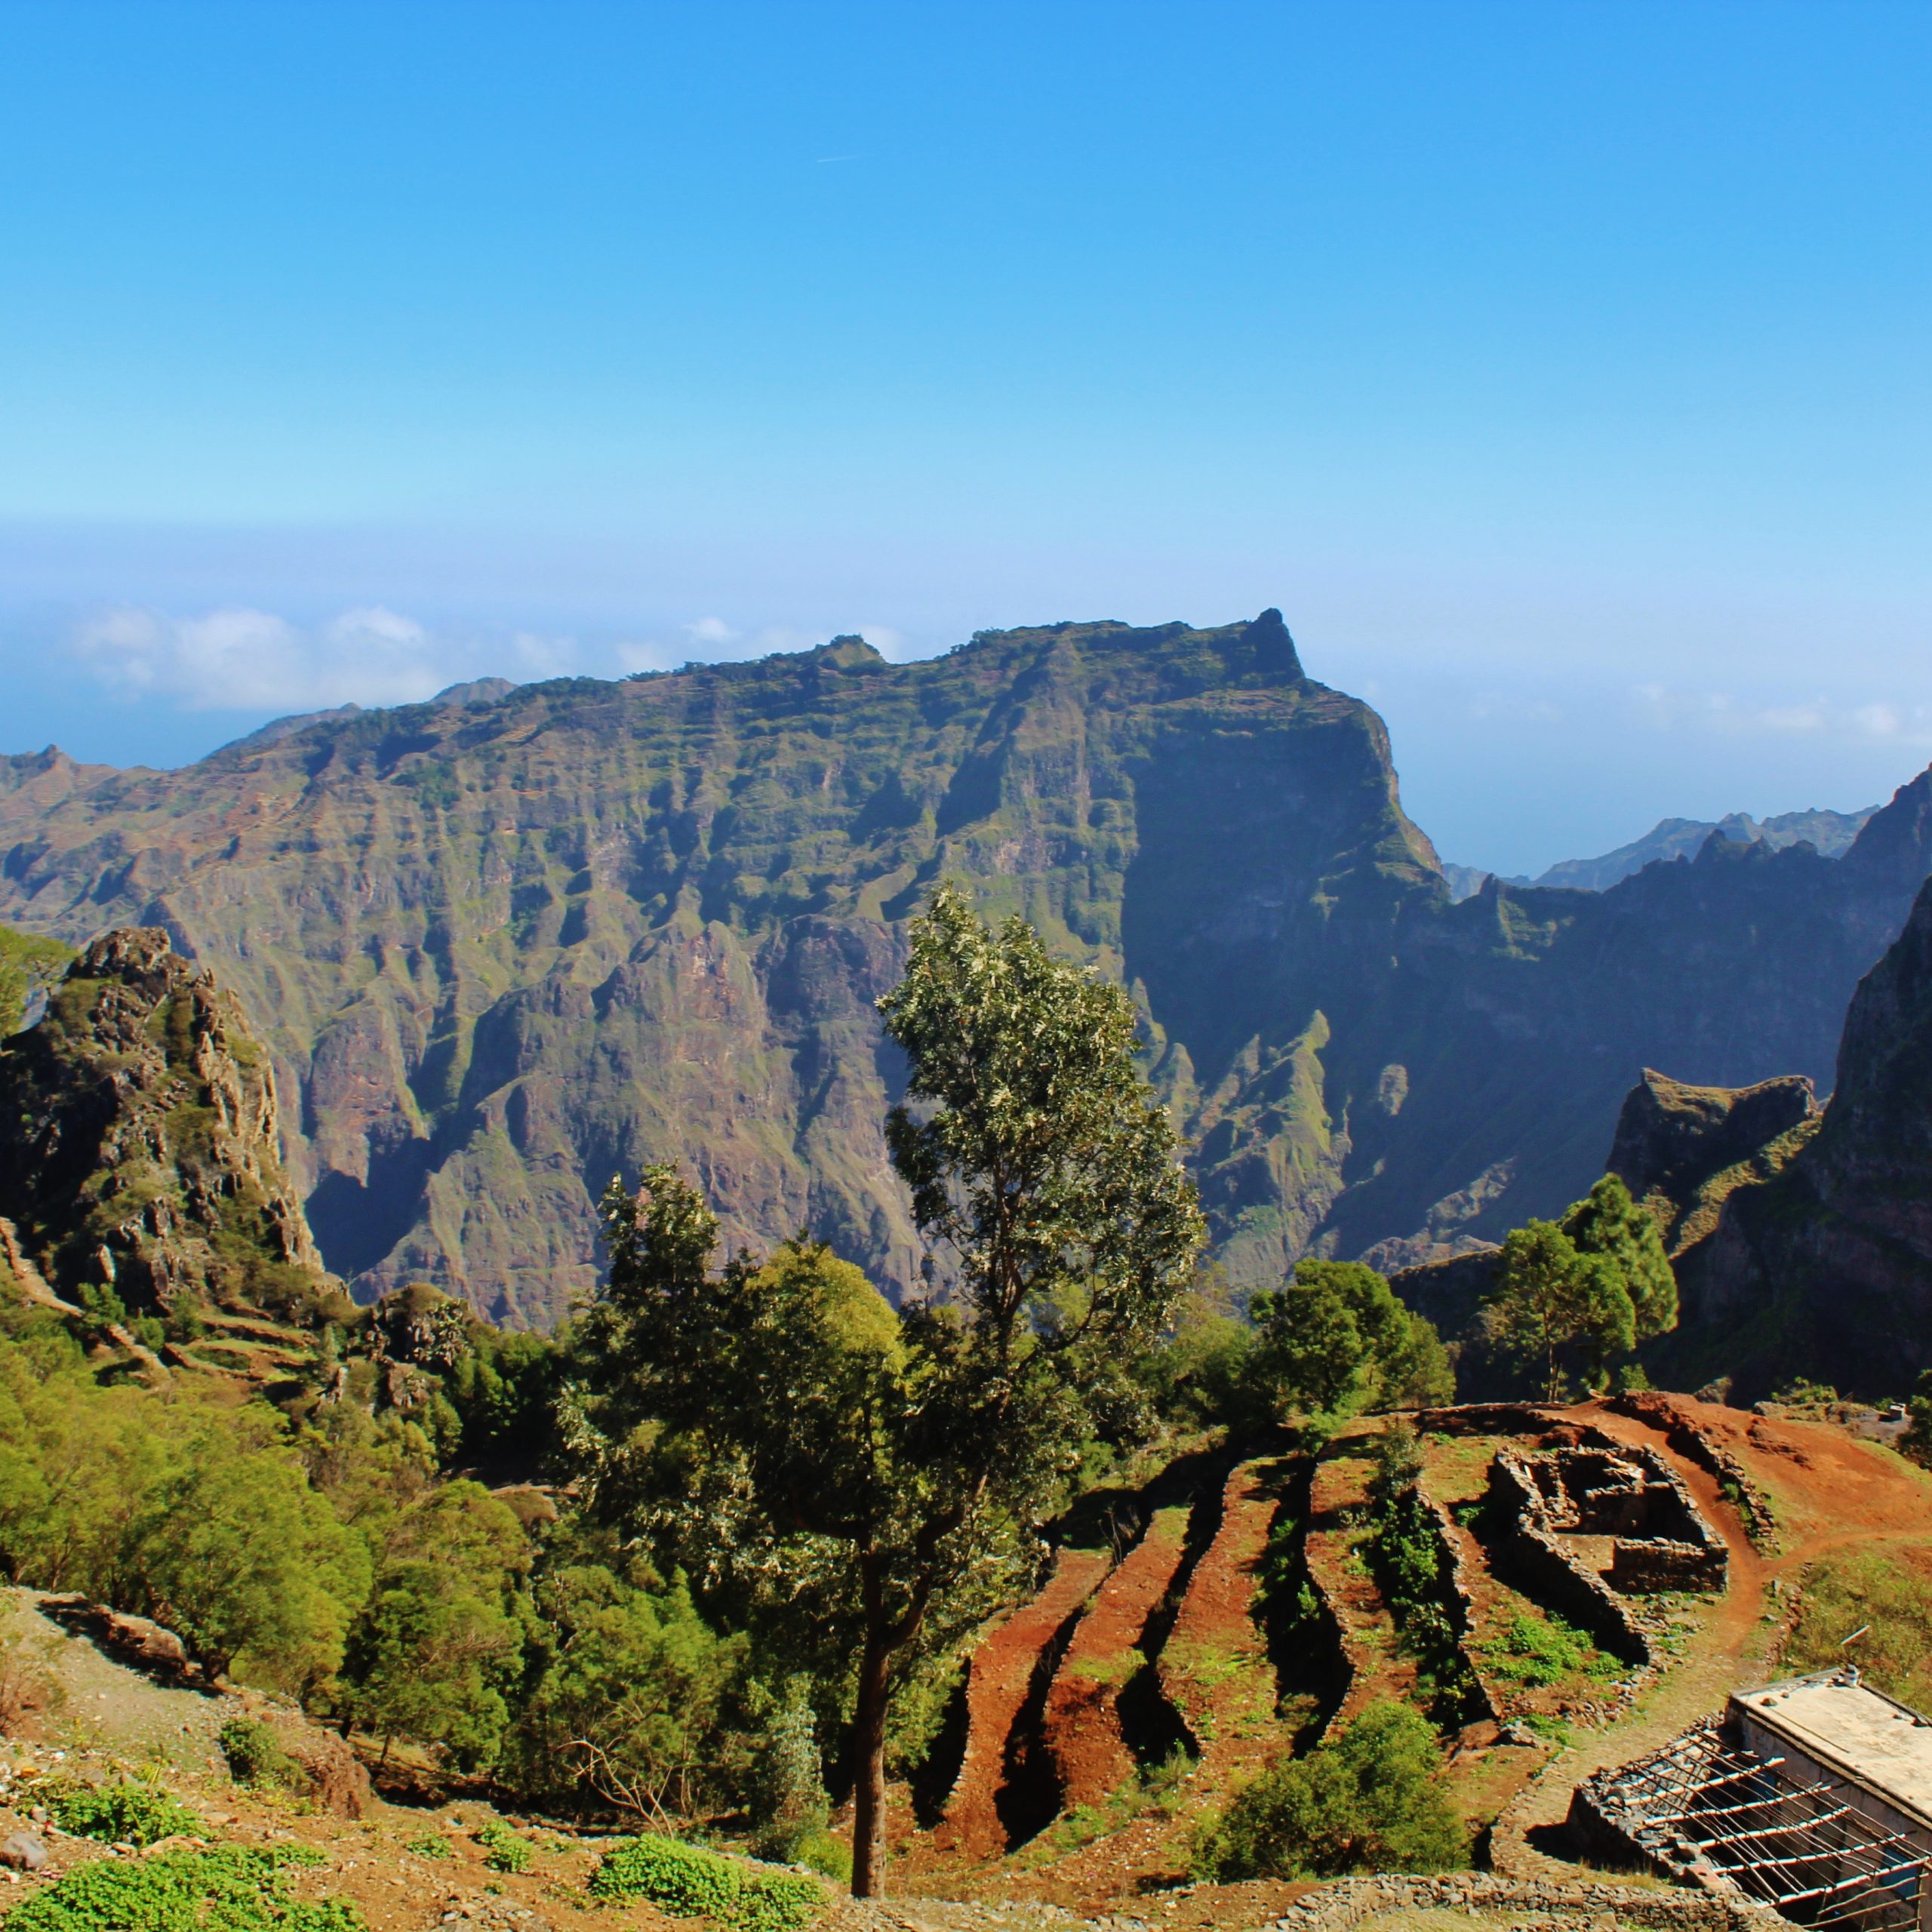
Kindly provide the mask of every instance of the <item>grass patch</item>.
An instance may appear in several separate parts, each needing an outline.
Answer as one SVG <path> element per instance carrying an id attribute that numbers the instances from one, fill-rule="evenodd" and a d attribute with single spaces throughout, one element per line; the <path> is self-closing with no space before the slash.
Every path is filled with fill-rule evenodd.
<path id="1" fill-rule="evenodd" d="M 1484 1647 L 1484 1655 L 1492 1675 L 1500 1681 L 1527 1687 L 1542 1687 L 1581 1676 L 1604 1681 L 1617 1677 L 1623 1669 L 1617 1660 L 1598 1650 L 1586 1635 L 1557 1617 L 1527 1611 L 1516 1615 L 1507 1629 Z"/>
<path id="2" fill-rule="evenodd" d="M 223 1848 L 209 1850 L 167 1852 L 138 1860 L 97 1860 L 73 1870 L 13 1910 L 6 1918 L 7 1932 L 363 1932 L 366 1923 L 352 1904 L 334 1899 L 313 1902 L 288 1892 L 283 1876 L 288 1865 L 309 1863 L 272 1850 Z"/>
<path id="3" fill-rule="evenodd" d="M 800 1932 L 820 1914 L 826 1901 L 817 1880 L 782 1870 L 761 1870 L 713 1850 L 653 1833 L 611 1846 L 589 1881 L 592 1896 L 608 1900 L 643 1897 L 673 1916 L 705 1918 L 739 1932 Z"/>
<path id="4" fill-rule="evenodd" d="M 1920 1710 L 1932 1709 L 1932 1551 L 1915 1548 L 1863 1552 L 1826 1558 L 1807 1569 L 1801 1583 L 1799 1611 L 1783 1659 L 1796 1672 L 1817 1671 L 1852 1661 L 1873 1686 Z M 1847 1646 L 1842 1640 L 1868 1624 L 1869 1630 Z"/>

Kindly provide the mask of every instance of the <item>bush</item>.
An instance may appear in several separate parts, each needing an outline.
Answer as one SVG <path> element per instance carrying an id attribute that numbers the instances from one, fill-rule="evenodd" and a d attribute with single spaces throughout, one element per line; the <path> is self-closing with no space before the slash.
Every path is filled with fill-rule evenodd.
<path id="1" fill-rule="evenodd" d="M 1587 1636 L 1557 1617 L 1518 1614 L 1487 1653 L 1492 1675 L 1500 1680 L 1531 1687 L 1546 1686 L 1573 1676 L 1615 1677 L 1622 1666 L 1595 1647 Z"/>
<path id="2" fill-rule="evenodd" d="M 54 1823 L 63 1832 L 109 1843 L 127 1843 L 142 1848 L 171 1835 L 195 1834 L 202 1829 L 201 1820 L 166 1791 L 152 1785 L 130 1780 L 105 1787 L 71 1786 L 51 1792 L 47 1801 Z"/>
<path id="3" fill-rule="evenodd" d="M 18 1906 L 6 1917 L 8 1932 L 185 1932 L 217 1926 L 222 1932 L 363 1932 L 365 1922 L 352 1906 L 340 1900 L 312 1901 L 290 1894 L 284 1884 L 281 1868 L 294 1861 L 270 1851 L 226 1848 L 206 1851 L 165 1853 L 138 1860 L 96 1860 L 74 1869 Z"/>
<path id="4" fill-rule="evenodd" d="M 815 1880 L 780 1871 L 757 1872 L 722 1854 L 657 1835 L 645 1835 L 611 1847 L 589 1881 L 592 1895 L 605 1899 L 645 1898 L 675 1917 L 706 1917 L 743 1932 L 798 1932 L 817 1916 L 823 1905 L 823 1893 Z"/>
<path id="5" fill-rule="evenodd" d="M 1197 1877 L 1225 1881 L 1263 1877 L 1331 1877 L 1357 1871 L 1435 1871 L 1466 1863 L 1468 1835 L 1440 1788 L 1440 1761 L 1433 1734 L 1423 1718 L 1405 1706 L 1381 1702 L 1371 1706 L 1338 1737 L 1304 1758 L 1278 1762 L 1241 1792 L 1197 1841 L 1193 1866 Z"/>
<path id="6" fill-rule="evenodd" d="M 850 1885 L 852 1870 L 852 1855 L 850 1847 L 827 1830 L 821 1829 L 807 1833 L 792 1848 L 793 1862 L 805 1866 L 841 1885 Z"/>
<path id="7" fill-rule="evenodd" d="M 754 1763 L 748 1798 L 755 1826 L 750 1847 L 756 1857 L 786 1863 L 796 1861 L 798 1846 L 809 1836 L 823 1831 L 832 1810 L 823 1781 L 814 1712 L 809 1700 L 809 1681 L 801 1675 L 789 1681 L 781 1697 L 765 1703 L 763 1744 Z"/>
<path id="8" fill-rule="evenodd" d="M 487 1820 L 474 1829 L 472 1836 L 486 1852 L 485 1863 L 491 1870 L 515 1874 L 528 1870 L 532 1850 L 528 1842 L 500 1820 Z"/>
<path id="9" fill-rule="evenodd" d="M 405 1841 L 403 1850 L 420 1857 L 440 1860 L 452 1857 L 452 1849 L 447 1838 L 437 1833 L 424 1833 Z"/>
<path id="10" fill-rule="evenodd" d="M 235 1782 L 246 1786 L 273 1786 L 294 1790 L 306 1781 L 300 1765 L 283 1748 L 269 1726 L 257 1720 L 237 1717 L 222 1724 L 217 1739 Z"/>

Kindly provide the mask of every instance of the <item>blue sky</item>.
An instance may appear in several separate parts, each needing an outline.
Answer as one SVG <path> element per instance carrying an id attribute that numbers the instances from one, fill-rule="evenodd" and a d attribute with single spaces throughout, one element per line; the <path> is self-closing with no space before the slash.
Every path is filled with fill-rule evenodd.
<path id="1" fill-rule="evenodd" d="M 521 5 L 0 4 L 0 669 L 10 695 L 0 748 L 175 763 L 286 710 L 413 697 L 463 675 L 594 672 L 791 648 L 856 628 L 902 657 L 946 648 L 979 628 L 1076 616 L 1219 622 L 1278 604 L 1314 675 L 1371 698 L 1389 718 L 1409 807 L 1448 857 L 1518 870 L 1623 842 L 1660 816 L 1869 804 L 1932 760 L 1931 11 L 1921 5 L 1274 4 Z"/>

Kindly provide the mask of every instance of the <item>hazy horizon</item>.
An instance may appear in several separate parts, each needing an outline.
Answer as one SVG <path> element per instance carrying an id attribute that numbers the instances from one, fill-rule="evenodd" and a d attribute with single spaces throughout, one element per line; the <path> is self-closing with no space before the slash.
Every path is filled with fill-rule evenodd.
<path id="1" fill-rule="evenodd" d="M 14 5 L 0 11 L 0 226 L 9 279 L 0 340 L 0 664 L 11 699 L 0 749 L 174 764 L 286 712 L 421 697 L 459 678 L 623 671 L 795 648 L 856 629 L 901 659 L 949 648 L 977 630 L 1073 618 L 1217 624 L 1280 606 L 1312 675 L 1373 702 L 1389 721 L 1408 809 L 1450 860 L 1517 873 L 1616 848 L 1663 819 L 1869 805 L 1932 758 L 1932 553 L 1925 543 L 1932 387 L 1922 347 L 1932 261 L 1932 16 L 1915 7 L 1712 5 L 1666 11 L 1420 5 L 925 8 L 463 5 L 265 10 Z"/>

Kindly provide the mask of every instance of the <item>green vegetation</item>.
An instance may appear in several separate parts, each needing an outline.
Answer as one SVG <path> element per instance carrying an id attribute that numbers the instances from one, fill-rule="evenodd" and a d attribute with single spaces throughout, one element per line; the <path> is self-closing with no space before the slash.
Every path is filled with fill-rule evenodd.
<path id="1" fill-rule="evenodd" d="M 199 1819 L 166 1791 L 152 1785 L 130 1780 L 105 1786 L 69 1786 L 48 1792 L 44 1800 L 57 1826 L 73 1835 L 144 1847 L 168 1837 L 195 1834 L 202 1828 Z"/>
<path id="2" fill-rule="evenodd" d="M 1303 1758 L 1279 1761 L 1241 1791 L 1197 1841 L 1193 1867 L 1198 1877 L 1223 1881 L 1265 1877 L 1331 1877 L 1361 1871 L 1433 1872 L 1463 1865 L 1468 1857 L 1467 1835 L 1440 1786 L 1441 1761 L 1434 1734 L 1423 1718 L 1407 1706 L 1385 1703 L 1370 1706 L 1340 1736 Z"/>
<path id="3" fill-rule="evenodd" d="M 888 1143 L 922 1232 L 953 1271 L 932 1302 L 894 1312 L 857 1269 L 805 1240 L 789 1242 L 768 1263 L 742 1253 L 713 1272 L 717 1222 L 699 1195 L 668 1167 L 649 1169 L 641 1196 L 614 1185 L 604 1201 L 610 1282 L 581 1326 L 598 1506 L 621 1520 L 682 1472 L 681 1508 L 717 1563 L 729 1552 L 749 1588 L 780 1577 L 793 1617 L 798 1578 L 820 1583 L 826 1635 L 853 1678 L 851 1745 L 857 1767 L 853 1890 L 869 1896 L 880 1883 L 890 1710 L 894 1690 L 921 1658 L 943 1654 L 986 1614 L 1026 1555 L 1025 1528 L 1062 1502 L 1086 1445 L 1139 1398 L 1128 1366 L 1167 1323 L 1201 1238 L 1201 1223 L 1171 1124 L 1135 1071 L 1136 1015 L 1121 990 L 1054 960 L 1020 920 L 991 931 L 957 892 L 942 886 L 914 927 L 906 977 L 880 1003 L 888 1034 L 908 1056 L 909 1102 L 888 1116 Z"/>
<path id="4" fill-rule="evenodd" d="M 1257 1337 L 1245 1374 L 1269 1411 L 1315 1419 L 1327 1430 L 1366 1410 L 1426 1405 L 1454 1399 L 1454 1379 L 1445 1352 L 1432 1324 L 1406 1309 L 1381 1275 L 1363 1263 L 1303 1260 L 1281 1290 L 1257 1291 L 1251 1303 Z"/>
<path id="5" fill-rule="evenodd" d="M 57 940 L 26 934 L 0 925 L 0 1038 L 15 1033 L 23 1026 L 32 1002 L 53 987 L 74 955 L 72 949 Z"/>
<path id="6" fill-rule="evenodd" d="M 1785 1664 L 1795 1671 L 1819 1670 L 1854 1662 L 1872 1685 L 1921 1711 L 1932 1709 L 1932 1566 L 1921 1549 L 1903 1549 L 1827 1556 L 1809 1567 L 1803 1577 L 1798 1614 L 1785 1653 Z"/>
<path id="7" fill-rule="evenodd" d="M 373 1592 L 352 1630 L 343 1660 L 343 1710 L 354 1721 L 388 1742 L 401 1733 L 440 1749 L 461 1769 L 482 1770 L 497 1761 L 511 1718 L 506 1692 L 517 1683 L 523 1661 L 523 1598 L 532 1552 L 512 1510 L 475 1482 L 456 1480 L 438 1487 L 389 1523 Z"/>
<path id="8" fill-rule="evenodd" d="M 1370 1487 L 1368 1561 L 1406 1650 L 1418 1664 L 1418 1690 L 1432 1721 L 1444 1731 L 1457 1729 L 1481 1708 L 1481 1687 L 1463 1651 L 1449 1607 L 1457 1598 L 1453 1561 L 1418 1484 L 1420 1458 L 1414 1431 L 1397 1422 L 1374 1442 L 1379 1469 Z"/>
<path id="9" fill-rule="evenodd" d="M 235 1782 L 245 1785 L 296 1789 L 303 1782 L 301 1768 L 283 1748 L 269 1726 L 255 1719 L 235 1717 L 223 1724 L 218 1734 L 218 1743 Z"/>
<path id="10" fill-rule="evenodd" d="M 488 1869 L 506 1873 L 518 1873 L 528 1870 L 533 1851 L 530 1842 L 500 1820 L 486 1820 L 474 1829 L 472 1836 L 485 1852 L 485 1863 Z"/>
<path id="11" fill-rule="evenodd" d="M 672 1916 L 706 1918 L 735 1932 L 799 1932 L 820 1915 L 824 1897 L 816 1880 L 791 1872 L 756 1870 L 721 1854 L 658 1835 L 645 1835 L 607 1849 L 589 1882 L 592 1895 L 607 1900 L 643 1897 Z"/>
<path id="12" fill-rule="evenodd" d="M 1591 1386 L 1603 1386 L 1614 1358 L 1626 1355 L 1640 1342 L 1676 1327 L 1678 1312 L 1675 1279 L 1655 1222 L 1647 1211 L 1635 1204 L 1622 1180 L 1607 1175 L 1558 1223 L 1534 1220 L 1509 1234 L 1503 1244 L 1496 1284 L 1484 1300 L 1484 1317 L 1488 1334 L 1506 1352 L 1540 1367 L 1543 1399 L 1561 1400 L 1571 1378 L 1569 1362 L 1580 1358 Z"/>
<path id="13" fill-rule="evenodd" d="M 80 1866 L 29 1898 L 6 1915 L 7 1932 L 364 1932 L 365 1921 L 351 1905 L 340 1900 L 309 1901 L 288 1891 L 282 1874 L 292 1860 L 278 1851 L 223 1848 L 206 1850 L 164 1852 L 135 1861 L 95 1860 Z"/>
<path id="14" fill-rule="evenodd" d="M 431 1860 L 445 1860 L 453 1856 L 452 1847 L 448 1838 L 439 1833 L 425 1832 L 405 1841 L 402 1849 L 412 1855 Z"/>
<path id="15" fill-rule="evenodd" d="M 1525 1611 L 1515 1615 L 1508 1628 L 1488 1645 L 1484 1654 L 1493 1678 L 1527 1687 L 1540 1687 L 1581 1676 L 1602 1680 L 1617 1677 L 1623 1668 L 1617 1659 L 1599 1651 L 1586 1635 L 1552 1614 Z"/>
<path id="16" fill-rule="evenodd" d="M 1771 1400 L 1792 1407 L 1820 1407 L 1836 1402 L 1839 1398 L 1836 1388 L 1801 1377 L 1789 1378 L 1773 1391 Z"/>

